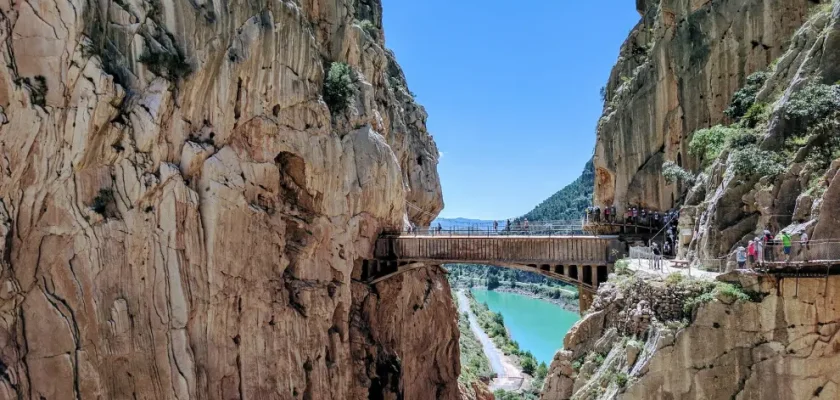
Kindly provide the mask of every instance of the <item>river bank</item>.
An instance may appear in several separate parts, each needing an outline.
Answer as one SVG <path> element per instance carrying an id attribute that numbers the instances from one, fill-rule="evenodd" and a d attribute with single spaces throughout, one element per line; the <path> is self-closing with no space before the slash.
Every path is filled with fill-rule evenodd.
<path id="1" fill-rule="evenodd" d="M 510 356 L 505 354 L 493 341 L 485 331 L 481 328 L 476 315 L 473 311 L 470 302 L 464 290 L 458 290 L 456 293 L 459 310 L 462 314 L 467 314 L 471 331 L 474 336 L 481 344 L 484 353 L 495 376 L 490 382 L 489 387 L 491 391 L 502 390 L 513 391 L 517 391 L 523 388 L 526 381 L 530 381 L 530 377 L 523 373 L 517 362 Z"/>

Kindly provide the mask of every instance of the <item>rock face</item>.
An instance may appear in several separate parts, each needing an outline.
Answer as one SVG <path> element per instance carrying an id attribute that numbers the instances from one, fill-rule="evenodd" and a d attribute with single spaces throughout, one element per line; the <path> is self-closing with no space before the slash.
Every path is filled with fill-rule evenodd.
<path id="1" fill-rule="evenodd" d="M 392 53 L 385 49 L 379 0 L 227 2 L 198 0 L 52 1 L 0 2 L 3 67 L 0 71 L 0 247 L 0 398 L 289 399 L 414 398 L 457 398 L 457 315 L 438 267 L 417 270 L 372 288 L 352 280 L 353 270 L 371 255 L 373 241 L 382 230 L 401 228 L 407 221 L 425 225 L 443 208 L 436 166 L 439 152 L 425 128 L 426 112 L 414 102 Z M 348 63 L 354 71 L 349 107 L 331 111 L 322 98 L 326 72 L 334 61 Z"/>
<path id="2" fill-rule="evenodd" d="M 595 202 L 602 206 L 615 205 L 621 213 L 629 205 L 664 211 L 674 206 L 683 188 L 667 184 L 661 175 L 663 161 L 669 160 L 685 167 L 698 168 L 698 160 L 688 152 L 688 140 L 693 131 L 727 121 L 723 111 L 729 106 L 733 93 L 744 85 L 747 76 L 766 67 L 787 50 L 793 34 L 805 21 L 814 2 L 809 0 L 735 0 L 713 1 L 680 0 L 636 1 L 642 18 L 621 48 L 620 56 L 605 88 L 605 110 L 598 126 L 595 159 Z"/>
<path id="3" fill-rule="evenodd" d="M 680 287 L 650 281 L 618 286 L 606 285 L 599 295 L 593 312 L 583 319 L 566 337 L 566 350 L 556 353 L 542 393 L 542 399 L 774 399 L 837 398 L 840 394 L 837 383 L 840 373 L 835 367 L 840 361 L 840 340 L 837 333 L 840 326 L 840 277 L 776 280 L 757 276 L 735 277 L 744 287 L 755 292 L 757 299 L 737 301 L 723 292 L 716 294 L 694 312 L 687 327 L 667 311 L 670 305 L 680 305 Z"/>

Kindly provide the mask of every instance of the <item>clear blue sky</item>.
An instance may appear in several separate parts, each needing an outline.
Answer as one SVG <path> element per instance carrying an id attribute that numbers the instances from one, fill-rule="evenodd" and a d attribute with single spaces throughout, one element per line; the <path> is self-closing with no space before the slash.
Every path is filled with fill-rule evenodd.
<path id="1" fill-rule="evenodd" d="M 632 0 L 583 1 L 541 0 L 502 1 L 498 0 L 383 0 L 386 43 L 395 53 L 407 76 L 409 87 L 429 112 L 428 127 L 443 154 L 439 167 L 446 206 L 440 217 L 462 217 L 484 219 L 500 219 L 522 215 L 577 177 L 594 150 L 596 123 L 603 109 L 598 90 L 606 83 L 622 42 L 640 18 Z"/>

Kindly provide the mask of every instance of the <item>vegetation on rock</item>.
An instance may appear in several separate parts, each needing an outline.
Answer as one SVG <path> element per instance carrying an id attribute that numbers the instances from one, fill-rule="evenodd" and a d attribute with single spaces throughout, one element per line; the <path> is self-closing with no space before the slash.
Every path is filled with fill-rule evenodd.
<path id="1" fill-rule="evenodd" d="M 734 94 L 730 106 L 723 112 L 728 116 L 736 120 L 748 113 L 755 103 L 757 95 L 769 76 L 769 72 L 760 71 L 750 75 L 747 79 L 746 85 Z"/>
<path id="2" fill-rule="evenodd" d="M 356 94 L 355 77 L 353 70 L 348 64 L 341 62 L 333 62 L 330 66 L 327 76 L 324 83 L 324 99 L 332 113 L 338 113 L 343 112 L 349 106 L 351 98 Z"/>

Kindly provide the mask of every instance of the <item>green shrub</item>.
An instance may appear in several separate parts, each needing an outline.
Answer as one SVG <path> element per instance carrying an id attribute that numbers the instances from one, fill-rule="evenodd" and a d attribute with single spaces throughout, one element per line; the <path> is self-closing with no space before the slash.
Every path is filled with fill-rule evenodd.
<path id="1" fill-rule="evenodd" d="M 578 372 L 581 368 L 583 363 L 582 360 L 576 360 L 571 363 L 571 365 L 572 369 L 576 372 Z"/>
<path id="2" fill-rule="evenodd" d="M 755 103 L 750 107 L 741 119 L 742 124 L 749 128 L 753 128 L 761 122 L 766 121 L 769 115 L 769 106 L 765 103 Z"/>
<path id="3" fill-rule="evenodd" d="M 736 301 L 744 302 L 754 300 L 751 296 L 738 287 L 729 283 L 717 282 L 711 290 L 692 298 L 688 298 L 683 305 L 683 309 L 686 314 L 691 314 L 698 306 L 712 301 L 719 296 L 729 297 Z"/>
<path id="4" fill-rule="evenodd" d="M 684 182 L 689 183 L 694 182 L 695 176 L 686 170 L 682 168 L 675 163 L 671 161 L 666 161 L 662 166 L 662 174 L 668 184 L 679 182 Z"/>
<path id="5" fill-rule="evenodd" d="M 840 86 L 836 85 L 828 85 L 812 83 L 806 86 L 801 90 L 793 94 L 784 106 L 784 110 L 786 118 L 800 121 L 808 125 L 821 120 L 840 108 Z"/>
<path id="6" fill-rule="evenodd" d="M 375 37 L 375 36 L 377 32 L 377 27 L 369 20 L 366 19 L 359 22 L 359 26 L 367 33 L 373 37 Z"/>
<path id="7" fill-rule="evenodd" d="M 730 106 L 723 112 L 728 116 L 734 119 L 738 120 L 748 112 L 755 102 L 757 94 L 769 76 L 768 72 L 760 71 L 749 76 L 745 86 L 734 93 Z"/>
<path id="8" fill-rule="evenodd" d="M 324 85 L 324 99 L 330 109 L 334 113 L 340 113 L 347 109 L 350 103 L 352 96 L 356 94 L 355 77 L 353 70 L 348 64 L 341 62 L 333 62 L 330 66 Z"/>
<path id="9" fill-rule="evenodd" d="M 616 274 L 621 276 L 633 274 L 629 267 L 630 262 L 626 259 L 621 259 L 615 262 L 615 270 Z"/>
<path id="10" fill-rule="evenodd" d="M 778 154 L 760 149 L 755 145 L 749 145 L 733 152 L 730 159 L 730 163 L 734 172 L 740 175 L 748 177 L 755 177 L 772 176 L 783 172 L 786 169 L 779 159 Z"/>
<path id="11" fill-rule="evenodd" d="M 622 372 L 623 373 L 619 373 L 615 374 L 615 376 L 614 380 L 619 387 L 622 388 L 626 386 L 628 382 L 628 378 L 627 374 Z"/>
<path id="12" fill-rule="evenodd" d="M 666 276 L 665 281 L 666 284 L 669 285 L 674 286 L 678 285 L 683 282 L 685 278 L 683 274 L 678 272 L 674 273 L 672 273 Z"/>
<path id="13" fill-rule="evenodd" d="M 742 131 L 729 139 L 729 145 L 734 148 L 741 148 L 758 142 L 758 137 L 749 131 Z"/>
<path id="14" fill-rule="evenodd" d="M 526 374 L 533 375 L 537 367 L 536 362 L 533 356 L 528 357 L 527 354 L 521 358 L 521 363 L 522 371 Z"/>
<path id="15" fill-rule="evenodd" d="M 693 134 L 689 144 L 689 152 L 702 158 L 704 165 L 717 158 L 722 152 L 730 138 L 735 136 L 741 134 L 741 129 L 730 127 L 717 125 L 711 128 L 698 130 Z"/>

